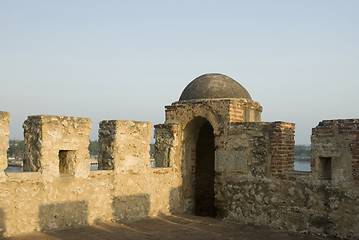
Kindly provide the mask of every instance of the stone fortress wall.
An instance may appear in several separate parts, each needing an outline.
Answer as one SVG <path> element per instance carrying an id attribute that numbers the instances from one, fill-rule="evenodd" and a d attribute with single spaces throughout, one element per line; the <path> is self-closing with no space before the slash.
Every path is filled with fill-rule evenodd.
<path id="1" fill-rule="evenodd" d="M 5 173 L 10 114 L 0 111 L 0 235 L 9 236 L 28 232 L 77 227 L 99 221 L 132 219 L 163 214 L 194 214 L 204 216 L 217 216 L 242 223 L 263 225 L 273 228 L 324 236 L 333 236 L 350 239 L 358 239 L 359 232 L 359 120 L 325 120 L 312 130 L 312 169 L 311 173 L 294 171 L 294 124 L 283 122 L 261 122 L 262 108 L 259 103 L 252 100 L 248 92 L 232 79 L 220 74 L 208 74 L 200 77 L 188 85 L 178 102 L 166 107 L 166 122 L 155 126 L 155 152 L 156 168 L 150 168 L 149 149 L 152 125 L 148 122 L 110 120 L 100 122 L 99 137 L 99 171 L 90 171 L 88 147 L 91 123 L 91 119 L 55 116 L 30 116 L 24 123 L 26 154 L 23 173 Z"/>
<path id="2" fill-rule="evenodd" d="M 167 168 L 150 168 L 149 148 L 152 129 L 152 124 L 148 122 L 120 121 L 103 121 L 100 125 L 99 136 L 100 150 L 99 171 L 90 171 L 90 165 L 88 149 L 91 124 L 91 119 L 55 116 L 30 116 L 23 124 L 26 148 L 26 157 L 24 161 L 24 172 L 18 173 L 3 173 L 7 166 L 6 152 L 8 144 L 10 114 L 6 112 L 0 112 L 1 169 L 0 188 L 0 236 L 6 237 L 29 232 L 56 229 L 77 227 L 101 221 L 141 218 L 161 214 L 169 214 L 178 204 L 178 196 L 176 199 L 176 190 L 180 184 L 179 179 L 179 173 Z"/>

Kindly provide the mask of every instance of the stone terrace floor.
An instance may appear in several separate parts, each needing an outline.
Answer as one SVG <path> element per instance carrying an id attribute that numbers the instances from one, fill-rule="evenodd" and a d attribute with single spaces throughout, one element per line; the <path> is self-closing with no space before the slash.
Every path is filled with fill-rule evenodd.
<path id="1" fill-rule="evenodd" d="M 174 239 L 178 240 L 183 239 L 187 240 L 194 239 L 204 239 L 208 240 L 213 239 L 229 239 L 252 240 L 298 240 L 302 239 L 311 240 L 316 240 L 321 239 L 314 237 L 281 231 L 272 231 L 266 228 L 239 224 L 218 219 L 193 216 L 166 216 L 162 217 L 150 218 L 136 221 L 119 223 L 115 222 L 102 222 L 98 224 L 76 229 L 46 232 L 38 232 L 20 236 L 8 238 L 8 239 L 19 240 L 31 239 L 42 240 L 73 240 L 126 239 Z"/>

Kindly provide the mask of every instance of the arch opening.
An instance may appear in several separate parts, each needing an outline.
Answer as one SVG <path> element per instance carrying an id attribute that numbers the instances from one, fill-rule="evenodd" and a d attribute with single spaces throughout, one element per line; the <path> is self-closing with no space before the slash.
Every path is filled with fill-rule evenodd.
<path id="1" fill-rule="evenodd" d="M 213 128 L 207 120 L 201 127 L 199 131 L 197 140 L 196 145 L 196 155 L 195 178 L 195 194 L 194 198 L 195 202 L 194 209 L 194 215 L 204 216 L 215 217 L 214 196 L 214 164 L 215 152 L 214 139 Z"/>
<path id="2" fill-rule="evenodd" d="M 215 148 L 215 129 L 209 120 L 204 117 L 195 117 L 187 123 L 184 132 L 183 143 L 182 147 L 183 151 L 182 155 L 181 168 L 182 175 L 183 211 L 186 213 L 202 216 L 214 217 L 217 213 L 216 209 L 214 206 L 214 182 Z"/>

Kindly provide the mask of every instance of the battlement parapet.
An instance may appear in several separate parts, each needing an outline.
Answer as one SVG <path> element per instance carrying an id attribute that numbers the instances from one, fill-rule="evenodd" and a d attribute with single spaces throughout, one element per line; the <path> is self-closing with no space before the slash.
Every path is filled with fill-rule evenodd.
<path id="1" fill-rule="evenodd" d="M 124 173 L 138 173 L 146 171 L 150 168 L 149 154 L 150 150 L 150 141 L 152 133 L 152 124 L 148 122 L 124 121 L 116 120 L 108 120 L 100 122 L 99 137 L 99 169 L 120 171 Z"/>
<path id="2" fill-rule="evenodd" d="M 7 150 L 9 146 L 9 127 L 10 117 L 10 113 L 2 111 L 0 111 L 0 182 L 2 178 L 3 180 L 5 176 L 3 172 L 7 167 Z"/>
<path id="3" fill-rule="evenodd" d="M 312 161 L 311 163 L 312 171 L 317 177 L 317 178 L 329 180 L 333 182 L 339 182 L 354 180 L 359 181 L 359 119 L 340 119 L 336 120 L 325 120 L 320 122 L 317 127 L 313 128 L 311 140 L 312 140 Z"/>
<path id="4" fill-rule="evenodd" d="M 161 214 L 186 213 L 204 216 L 218 216 L 243 223 L 264 225 L 274 228 L 317 235 L 356 239 L 359 235 L 359 187 L 359 119 L 324 120 L 312 131 L 312 171 L 306 173 L 294 171 L 294 146 L 295 124 L 284 122 L 261 122 L 262 108 L 239 83 L 228 77 L 220 74 L 204 74 L 188 85 L 178 101 L 166 107 L 166 122 L 155 126 L 155 158 L 158 168 L 151 168 L 149 155 L 152 124 L 148 122 L 110 120 L 100 121 L 99 136 L 99 170 L 90 172 L 88 148 L 91 125 L 91 119 L 55 116 L 30 116 L 23 125 L 26 146 L 25 173 L 3 173 L 6 166 L 6 150 L 8 146 L 8 129 L 10 114 L 0 111 L 0 192 L 0 236 L 11 236 L 21 233 L 87 225 L 96 221 L 117 220 L 150 216 Z"/>
<path id="5" fill-rule="evenodd" d="M 90 166 L 88 146 L 91 127 L 91 120 L 87 118 L 42 115 L 38 116 L 29 116 L 23 125 L 24 131 L 26 154 L 24 162 L 24 172 L 18 173 L 3 173 L 6 166 L 6 151 L 8 147 L 10 113 L 0 112 L 0 141 L 2 176 L 0 183 L 0 236 L 6 237 L 34 231 L 43 231 L 88 225 L 98 221 L 121 220 L 139 218 L 181 211 L 178 195 L 178 191 L 180 184 L 180 174 L 171 168 L 153 168 L 149 166 L 150 161 L 149 152 L 152 124 L 148 122 L 110 120 L 101 122 L 99 132 L 100 154 L 99 162 L 100 170 L 90 172 Z"/>
<path id="6" fill-rule="evenodd" d="M 26 148 L 24 162 L 24 171 L 34 172 L 39 171 L 48 176 L 58 177 L 60 173 L 76 177 L 87 177 L 89 173 L 89 161 L 82 161 L 89 158 L 88 148 L 91 129 L 91 120 L 86 118 L 41 115 L 39 116 L 29 116 L 23 125 L 24 131 L 24 140 Z"/>

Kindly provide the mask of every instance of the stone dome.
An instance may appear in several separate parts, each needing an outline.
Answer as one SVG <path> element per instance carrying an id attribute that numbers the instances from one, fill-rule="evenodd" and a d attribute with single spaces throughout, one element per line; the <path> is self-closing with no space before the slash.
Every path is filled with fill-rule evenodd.
<path id="1" fill-rule="evenodd" d="M 188 84 L 182 93 L 179 100 L 181 101 L 184 100 L 204 99 L 227 98 L 243 98 L 251 100 L 251 97 L 247 90 L 240 84 L 231 78 L 225 75 L 216 73 L 209 74 L 205 74 L 198 77 Z"/>

